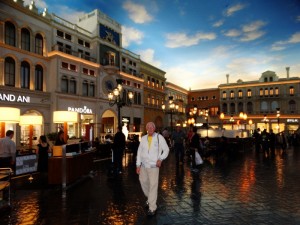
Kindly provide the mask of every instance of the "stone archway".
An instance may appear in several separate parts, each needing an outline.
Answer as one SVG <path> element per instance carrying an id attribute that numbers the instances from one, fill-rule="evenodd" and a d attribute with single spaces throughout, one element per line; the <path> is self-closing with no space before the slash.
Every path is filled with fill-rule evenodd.
<path id="1" fill-rule="evenodd" d="M 115 133 L 115 129 L 117 125 L 118 121 L 117 120 L 117 116 L 115 112 L 109 109 L 102 114 L 101 122 L 102 126 L 100 132 L 103 133 L 108 134 L 106 133 L 113 134 Z"/>

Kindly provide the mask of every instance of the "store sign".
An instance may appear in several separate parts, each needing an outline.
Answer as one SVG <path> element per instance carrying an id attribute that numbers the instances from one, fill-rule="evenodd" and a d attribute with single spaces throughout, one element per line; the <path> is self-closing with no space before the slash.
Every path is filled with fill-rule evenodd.
<path id="1" fill-rule="evenodd" d="M 12 94 L 8 94 L 0 93 L 0 101 L 15 102 L 30 103 L 30 96 L 16 95 Z"/>
<path id="2" fill-rule="evenodd" d="M 290 123 L 298 123 L 298 119 L 287 119 L 287 122 Z"/>
<path id="3" fill-rule="evenodd" d="M 68 111 L 77 112 L 83 114 L 92 114 L 92 112 L 93 114 L 92 109 L 88 109 L 87 106 L 84 106 L 84 108 L 80 108 L 68 107 Z"/>

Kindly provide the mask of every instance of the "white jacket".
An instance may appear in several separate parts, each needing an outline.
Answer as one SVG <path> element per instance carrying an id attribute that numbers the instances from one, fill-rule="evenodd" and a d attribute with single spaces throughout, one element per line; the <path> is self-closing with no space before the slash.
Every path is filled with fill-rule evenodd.
<path id="1" fill-rule="evenodd" d="M 169 152 L 169 148 L 163 136 L 156 133 L 153 133 L 153 135 L 151 145 L 149 149 L 148 144 L 148 134 L 143 136 L 140 143 L 137 153 L 137 159 L 136 163 L 137 167 L 142 165 L 143 166 L 147 168 L 152 168 L 156 167 L 156 164 L 157 160 L 163 160 L 168 157 Z"/>

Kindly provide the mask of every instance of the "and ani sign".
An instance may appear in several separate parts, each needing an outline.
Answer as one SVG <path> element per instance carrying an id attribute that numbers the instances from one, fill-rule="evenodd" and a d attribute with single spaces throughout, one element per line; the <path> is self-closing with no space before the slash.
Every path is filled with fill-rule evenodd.
<path id="1" fill-rule="evenodd" d="M 68 107 L 68 111 L 77 112 L 83 114 L 92 114 L 92 112 L 93 114 L 92 109 L 88 109 L 87 106 L 84 106 L 84 108 L 80 108 Z"/>
<path id="2" fill-rule="evenodd" d="M 30 103 L 30 96 L 16 95 L 12 94 L 8 94 L 0 93 L 0 101 L 15 102 Z"/>

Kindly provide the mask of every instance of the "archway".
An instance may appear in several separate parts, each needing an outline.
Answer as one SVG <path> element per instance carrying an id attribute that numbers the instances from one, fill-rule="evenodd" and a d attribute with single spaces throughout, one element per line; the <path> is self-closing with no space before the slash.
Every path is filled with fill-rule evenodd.
<path id="1" fill-rule="evenodd" d="M 107 110 L 103 113 L 102 118 L 102 120 L 101 125 L 102 123 L 101 132 L 101 133 L 108 134 L 113 134 L 117 131 L 115 129 L 117 125 L 117 116 L 115 112 L 111 110 Z"/>

